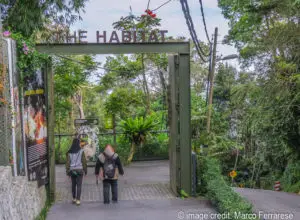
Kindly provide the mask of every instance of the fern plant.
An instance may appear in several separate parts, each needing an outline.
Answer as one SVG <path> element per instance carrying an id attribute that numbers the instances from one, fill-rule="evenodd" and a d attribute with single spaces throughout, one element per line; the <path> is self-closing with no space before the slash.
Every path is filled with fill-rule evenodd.
<path id="1" fill-rule="evenodd" d="M 152 117 L 147 117 L 145 118 L 141 117 L 137 117 L 135 118 L 129 118 L 125 120 L 121 121 L 120 126 L 124 133 L 126 137 L 130 140 L 131 144 L 130 152 L 128 156 L 127 162 L 129 163 L 131 162 L 137 147 L 144 143 L 148 134 L 155 128 L 157 124 Z"/>

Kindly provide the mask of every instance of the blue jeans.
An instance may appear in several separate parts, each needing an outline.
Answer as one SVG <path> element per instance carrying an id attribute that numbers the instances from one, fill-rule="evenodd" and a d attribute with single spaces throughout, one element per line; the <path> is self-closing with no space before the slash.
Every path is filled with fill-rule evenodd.
<path id="1" fill-rule="evenodd" d="M 112 200 L 113 202 L 117 202 L 118 200 L 118 184 L 117 180 L 110 179 L 107 179 L 103 180 L 103 189 L 104 203 L 107 204 L 110 202 L 110 186 L 111 188 L 112 196 Z"/>

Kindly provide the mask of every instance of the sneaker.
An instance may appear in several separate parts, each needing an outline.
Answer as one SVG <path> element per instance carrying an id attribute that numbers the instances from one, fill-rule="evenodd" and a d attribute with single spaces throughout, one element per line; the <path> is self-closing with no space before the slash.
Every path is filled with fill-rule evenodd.
<path id="1" fill-rule="evenodd" d="M 80 203 L 80 200 L 77 200 L 76 202 L 76 206 L 77 204 L 79 207 Z"/>
<path id="2" fill-rule="evenodd" d="M 75 198 L 74 200 L 73 198 L 72 203 L 75 204 L 77 200 Z"/>

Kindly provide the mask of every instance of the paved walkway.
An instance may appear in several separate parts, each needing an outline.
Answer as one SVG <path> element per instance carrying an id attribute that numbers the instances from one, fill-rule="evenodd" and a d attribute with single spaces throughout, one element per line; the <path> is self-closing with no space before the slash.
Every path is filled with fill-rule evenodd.
<path id="1" fill-rule="evenodd" d="M 96 184 L 93 168 L 89 168 L 87 177 L 85 177 L 83 184 L 82 199 L 81 197 L 82 204 L 78 208 L 70 203 L 71 197 L 71 182 L 66 176 L 64 166 L 56 166 L 57 194 L 57 202 L 49 211 L 47 220 L 58 220 L 62 219 L 66 220 L 77 219 L 91 220 L 95 219 L 118 220 L 144 220 L 162 219 L 166 220 L 183 219 L 192 219 L 188 214 L 204 214 L 215 213 L 215 211 L 206 199 L 189 199 L 183 200 L 174 196 L 169 187 L 169 166 L 168 161 L 154 161 L 150 162 L 136 162 L 125 168 L 125 175 L 119 179 L 119 204 L 103 205 L 102 183 Z"/>
<path id="2" fill-rule="evenodd" d="M 169 185 L 169 166 L 168 161 L 151 161 L 149 162 L 136 162 L 125 168 L 125 175 L 120 177 L 118 182 L 119 186 L 119 200 L 130 200 L 153 199 L 174 199 L 175 197 L 171 191 Z M 97 186 L 93 167 L 89 167 L 88 174 L 83 181 L 81 201 L 84 202 L 88 202 L 103 201 L 103 194 L 102 184 L 101 180 Z M 65 174 L 65 167 L 60 165 L 56 167 L 56 181 L 57 185 L 56 194 L 58 203 L 69 203 L 71 198 L 71 181 Z"/>
<path id="3" fill-rule="evenodd" d="M 190 199 L 186 200 L 176 199 L 171 200 L 149 200 L 121 201 L 117 204 L 105 205 L 101 203 L 83 203 L 81 206 L 77 207 L 71 204 L 57 204 L 52 207 L 48 215 L 47 220 L 87 220 L 97 220 L 101 219 L 110 220 L 165 220 L 188 219 L 202 219 L 200 218 L 190 218 L 189 213 L 193 215 L 199 213 L 199 215 L 205 213 L 208 215 L 215 212 L 207 202 L 207 201 L 196 200 Z M 205 218 L 208 219 L 215 219 L 213 218 Z"/>
<path id="4" fill-rule="evenodd" d="M 144 220 L 163 219 L 167 220 L 180 219 L 219 219 L 214 216 L 216 212 L 207 200 L 203 199 L 191 199 L 183 200 L 175 197 L 170 190 L 169 183 L 169 166 L 168 161 L 154 161 L 152 162 L 136 162 L 125 168 L 125 176 L 119 178 L 119 190 L 120 200 L 118 204 L 104 205 L 102 201 L 102 183 L 96 184 L 93 168 L 89 168 L 87 177 L 84 179 L 82 195 L 82 204 L 79 208 L 70 203 L 71 195 L 71 181 L 66 177 L 64 166 L 57 166 L 56 170 L 57 190 L 57 203 L 50 209 L 47 220 L 58 220 L 62 219 L 67 220 L 79 219 L 90 220 L 96 219 L 117 220 Z M 277 218 L 270 216 L 265 216 L 264 220 L 283 219 L 287 219 L 300 220 L 300 195 L 264 190 L 235 188 L 234 190 L 244 197 L 252 203 L 257 213 L 272 214 L 293 214 L 293 218 Z M 206 214 L 206 217 L 200 217 Z"/>
<path id="5" fill-rule="evenodd" d="M 254 205 L 254 208 L 258 215 L 260 211 L 262 217 L 262 213 L 267 214 L 277 214 L 275 213 L 284 214 L 292 214 L 294 218 L 288 218 L 287 219 L 300 220 L 300 196 L 296 194 L 287 193 L 283 192 L 278 192 L 269 190 L 249 189 L 239 188 L 235 188 L 235 191 L 245 198 Z M 275 218 L 275 216 L 272 218 L 265 216 L 265 219 L 286 219 L 286 218 Z"/>

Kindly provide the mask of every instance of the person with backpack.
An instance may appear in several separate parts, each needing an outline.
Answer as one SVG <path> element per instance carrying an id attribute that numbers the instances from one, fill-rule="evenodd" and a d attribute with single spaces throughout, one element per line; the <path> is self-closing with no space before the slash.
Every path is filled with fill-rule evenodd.
<path id="1" fill-rule="evenodd" d="M 72 202 L 77 205 L 80 205 L 81 190 L 82 186 L 83 174 L 87 175 L 87 163 L 84 151 L 82 148 L 85 144 L 86 143 L 82 141 L 81 142 L 79 138 L 74 138 L 71 147 L 67 153 L 66 158 L 66 172 L 69 177 L 71 177 L 72 183 L 72 194 L 73 198 Z"/>
<path id="2" fill-rule="evenodd" d="M 122 166 L 121 161 L 118 155 L 110 144 L 109 144 L 105 146 L 104 152 L 100 154 L 98 158 L 96 163 L 95 172 L 96 178 L 100 177 L 103 181 L 103 188 L 104 204 L 109 204 L 110 202 L 110 188 L 111 186 L 112 198 L 112 202 L 117 204 L 118 200 L 118 175 L 124 175 L 124 171 Z"/>

